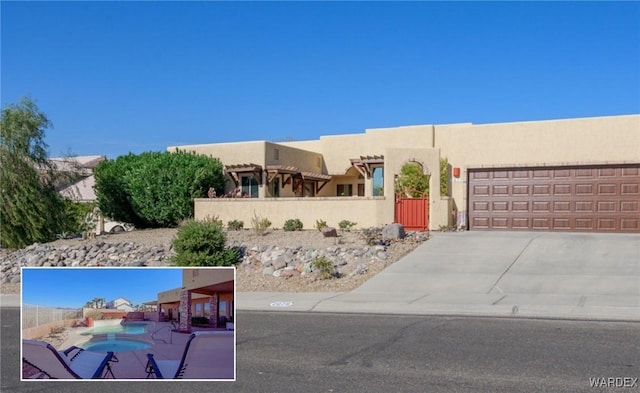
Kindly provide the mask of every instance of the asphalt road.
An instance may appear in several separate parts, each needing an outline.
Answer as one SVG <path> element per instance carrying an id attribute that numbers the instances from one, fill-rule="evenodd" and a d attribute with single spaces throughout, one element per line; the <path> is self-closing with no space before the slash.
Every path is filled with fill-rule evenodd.
<path id="1" fill-rule="evenodd" d="M 233 382 L 45 382 L 39 381 L 19 382 L 19 310 L 15 308 L 2 308 L 1 392 L 93 392 L 97 393 L 130 392 L 305 392 L 531 392 L 640 391 L 639 383 L 627 388 L 590 388 L 590 378 L 614 378 L 611 383 L 633 385 L 635 378 L 640 377 L 640 324 L 627 322 L 599 322 L 486 318 L 297 313 L 244 312 L 237 317 L 237 381 Z"/>

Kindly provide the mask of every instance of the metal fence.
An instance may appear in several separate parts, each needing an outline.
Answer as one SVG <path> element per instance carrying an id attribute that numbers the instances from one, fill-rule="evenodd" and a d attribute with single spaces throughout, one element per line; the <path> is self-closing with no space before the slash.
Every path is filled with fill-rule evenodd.
<path id="1" fill-rule="evenodd" d="M 25 329 L 44 325 L 53 322 L 71 319 L 82 318 L 82 309 L 62 309 L 46 307 L 34 305 L 23 304 L 22 309 L 22 328 Z"/>

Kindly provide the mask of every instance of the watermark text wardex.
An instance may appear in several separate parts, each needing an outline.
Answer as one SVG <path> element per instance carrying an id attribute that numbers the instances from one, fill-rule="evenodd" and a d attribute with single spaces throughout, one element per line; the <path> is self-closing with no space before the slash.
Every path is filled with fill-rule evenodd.
<path id="1" fill-rule="evenodd" d="M 590 387 L 595 388 L 638 388 L 638 377 L 596 377 L 594 378 L 589 378 Z"/>

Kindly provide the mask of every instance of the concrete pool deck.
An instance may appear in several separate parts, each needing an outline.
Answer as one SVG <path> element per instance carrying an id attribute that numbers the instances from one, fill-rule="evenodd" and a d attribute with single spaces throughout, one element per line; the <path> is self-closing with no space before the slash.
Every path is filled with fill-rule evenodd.
<path id="1" fill-rule="evenodd" d="M 119 361 L 111 363 L 111 369 L 116 380 L 130 379 L 145 380 L 147 376 L 146 369 L 148 353 L 152 353 L 157 360 L 180 360 L 182 356 L 190 334 L 171 331 L 171 324 L 167 322 L 148 322 L 149 327 L 145 333 L 130 335 L 117 333 L 117 337 L 125 337 L 137 340 L 141 340 L 153 343 L 152 347 L 148 349 L 118 352 L 114 353 Z M 202 367 L 190 367 L 185 375 L 185 379 L 235 380 L 235 335 L 229 335 L 229 342 L 221 346 L 201 347 L 195 352 L 190 347 L 190 364 L 195 365 L 205 365 Z M 81 334 L 86 332 L 92 328 L 69 328 L 67 339 L 56 349 L 63 350 L 73 345 L 78 345 L 88 340 L 91 337 Z M 208 331 L 217 330 L 222 331 L 226 329 L 205 329 L 193 328 L 193 332 L 204 330 Z M 207 346 L 207 342 L 198 342 L 196 345 Z"/>

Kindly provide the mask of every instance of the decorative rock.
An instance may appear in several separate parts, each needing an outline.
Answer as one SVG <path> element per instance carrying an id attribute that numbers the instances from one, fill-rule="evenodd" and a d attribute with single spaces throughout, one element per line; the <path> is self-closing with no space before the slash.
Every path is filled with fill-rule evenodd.
<path id="1" fill-rule="evenodd" d="M 286 270 L 286 269 L 281 271 L 280 277 L 287 278 L 298 276 L 302 273 L 297 270 Z"/>
<path id="2" fill-rule="evenodd" d="M 285 268 L 287 265 L 283 257 L 280 257 L 274 261 L 272 265 L 275 270 L 277 270 Z"/>
<path id="3" fill-rule="evenodd" d="M 362 275 L 367 273 L 368 269 L 367 264 L 363 262 L 362 262 L 358 264 L 356 270 L 354 271 L 354 275 Z"/>
<path id="4" fill-rule="evenodd" d="M 15 281 L 20 282 L 20 268 L 25 266 L 68 267 L 103 266 L 173 266 L 172 258 L 175 252 L 169 243 L 161 246 L 153 246 L 128 242 L 112 242 L 95 239 L 68 243 L 60 246 L 50 244 L 42 245 L 34 244 L 24 249 L 4 254 L 0 263 L 1 283 L 9 283 Z M 318 257 L 325 257 L 343 270 L 341 274 L 351 275 L 366 274 L 369 264 L 387 260 L 395 254 L 393 241 L 382 241 L 380 235 L 383 229 L 375 229 L 375 242 L 367 240 L 368 246 L 353 247 L 348 243 L 336 242 L 331 246 L 316 249 L 298 245 L 287 247 L 268 245 L 253 246 L 239 243 L 234 246 L 240 247 L 241 262 L 237 266 L 243 271 L 270 276 L 289 277 L 304 276 L 314 281 L 313 264 Z M 428 233 L 409 232 L 403 241 L 412 243 L 428 239 Z"/>
<path id="5" fill-rule="evenodd" d="M 337 232 L 336 228 L 330 227 L 323 227 L 321 231 L 323 235 L 323 237 L 337 237 Z"/>
<path id="6" fill-rule="evenodd" d="M 405 236 L 405 231 L 403 225 L 396 223 L 392 223 L 394 224 L 389 224 L 384 226 L 382 230 L 382 240 L 394 239 L 392 240 L 403 239 Z"/>

